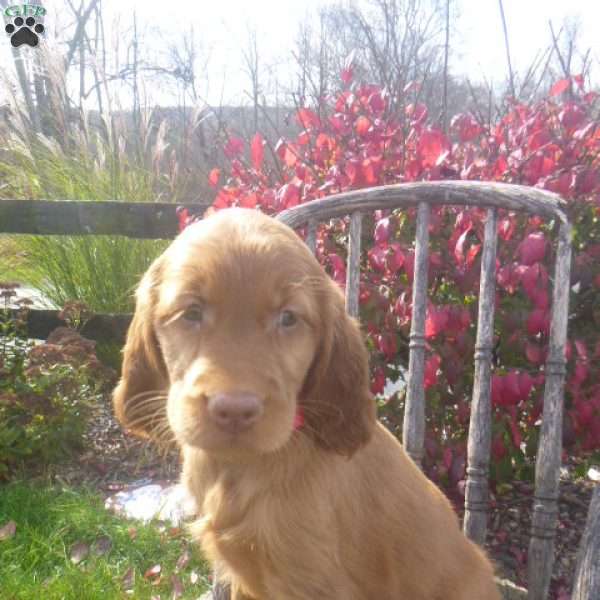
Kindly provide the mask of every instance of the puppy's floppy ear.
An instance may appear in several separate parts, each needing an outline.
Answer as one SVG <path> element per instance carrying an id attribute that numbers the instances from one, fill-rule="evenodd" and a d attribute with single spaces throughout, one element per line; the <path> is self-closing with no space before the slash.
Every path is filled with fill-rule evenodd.
<path id="1" fill-rule="evenodd" d="M 368 355 L 358 323 L 346 313 L 343 296 L 337 285 L 328 279 L 322 316 L 322 336 L 319 348 L 300 395 L 300 405 L 304 407 L 305 430 L 323 448 L 350 456 L 370 439 L 376 417 L 375 403 L 370 391 Z"/>
<path id="2" fill-rule="evenodd" d="M 113 403 L 116 417 L 123 426 L 143 437 L 149 437 L 160 420 L 160 413 L 166 402 L 163 396 L 168 391 L 168 377 L 159 344 L 154 330 L 153 321 L 161 274 L 162 259 L 158 258 L 151 266 L 142 279 L 136 293 L 136 306 L 134 316 L 129 328 L 123 354 L 122 376 L 113 394 Z M 162 400 L 155 397 L 161 395 Z"/>

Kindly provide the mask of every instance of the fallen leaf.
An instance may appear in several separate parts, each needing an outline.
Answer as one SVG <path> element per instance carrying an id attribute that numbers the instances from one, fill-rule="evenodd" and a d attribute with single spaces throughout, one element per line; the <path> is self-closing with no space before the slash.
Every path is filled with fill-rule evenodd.
<path id="1" fill-rule="evenodd" d="M 172 600 L 177 600 L 182 597 L 184 593 L 184 589 L 181 581 L 177 575 L 172 575 L 171 579 L 173 586 L 173 591 Z"/>
<path id="2" fill-rule="evenodd" d="M 162 569 L 160 564 L 156 564 L 149 568 L 148 568 L 144 574 L 144 578 L 149 579 L 153 579 L 160 575 Z"/>
<path id="3" fill-rule="evenodd" d="M 112 543 L 111 539 L 107 536 L 102 536 L 96 540 L 92 546 L 92 553 L 97 556 L 102 556 L 106 554 L 112 548 Z"/>
<path id="4" fill-rule="evenodd" d="M 193 586 L 194 585 L 199 582 L 199 575 L 194 569 L 190 574 L 190 582 Z"/>
<path id="5" fill-rule="evenodd" d="M 129 567 L 125 573 L 122 578 L 122 585 L 125 591 L 133 590 L 135 579 L 135 572 L 133 567 Z"/>
<path id="6" fill-rule="evenodd" d="M 16 522 L 11 520 L 1 527 L 0 528 L 0 542 L 11 538 L 15 535 L 16 531 Z"/>
<path id="7" fill-rule="evenodd" d="M 189 550 L 185 549 L 178 559 L 176 563 L 175 570 L 175 572 L 178 572 L 184 569 L 188 564 L 191 558 Z"/>
<path id="8" fill-rule="evenodd" d="M 86 543 L 81 541 L 77 541 L 71 548 L 70 555 L 70 559 L 72 563 L 76 565 L 80 563 L 88 556 L 90 549 L 89 545 Z"/>

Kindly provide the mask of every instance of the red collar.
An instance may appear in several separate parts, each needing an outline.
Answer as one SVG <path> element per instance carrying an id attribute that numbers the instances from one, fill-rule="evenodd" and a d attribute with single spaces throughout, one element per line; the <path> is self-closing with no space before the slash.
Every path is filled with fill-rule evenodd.
<path id="1" fill-rule="evenodd" d="M 294 418 L 293 427 L 294 430 L 298 430 L 302 428 L 305 422 L 304 415 L 302 407 L 298 406 L 296 410 L 296 413 Z"/>

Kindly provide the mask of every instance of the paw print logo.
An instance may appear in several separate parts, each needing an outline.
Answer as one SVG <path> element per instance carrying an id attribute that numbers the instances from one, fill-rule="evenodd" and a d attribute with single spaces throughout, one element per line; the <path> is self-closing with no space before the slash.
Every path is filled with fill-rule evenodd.
<path id="1" fill-rule="evenodd" d="M 13 18 L 13 22 L 6 25 L 5 28 L 6 33 L 10 35 L 10 40 L 13 47 L 18 47 L 24 44 L 34 47 L 38 45 L 39 41 L 38 34 L 44 34 L 44 26 L 40 23 L 36 23 L 35 17 L 30 16 L 24 19 L 20 16 Z"/>

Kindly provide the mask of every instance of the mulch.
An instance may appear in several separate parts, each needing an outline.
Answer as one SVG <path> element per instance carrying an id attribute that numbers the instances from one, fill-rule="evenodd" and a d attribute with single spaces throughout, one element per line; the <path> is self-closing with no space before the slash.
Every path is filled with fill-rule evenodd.
<path id="1" fill-rule="evenodd" d="M 487 552 L 496 563 L 498 574 L 526 588 L 527 569 L 527 552 L 530 536 L 534 483 L 517 481 L 500 495 L 492 495 L 492 502 L 487 539 Z M 562 469 L 560 485 L 558 528 L 555 543 L 555 561 L 549 599 L 554 600 L 569 600 L 576 566 L 577 553 L 585 525 L 594 483 L 574 475 L 578 464 L 574 462 Z"/>
<path id="2" fill-rule="evenodd" d="M 132 484 L 155 483 L 169 483 L 177 481 L 180 468 L 179 456 L 176 450 L 157 450 L 151 443 L 137 439 L 125 434 L 114 418 L 109 400 L 98 407 L 85 435 L 84 450 L 72 460 L 54 469 L 53 477 L 57 482 L 69 485 L 86 485 L 98 490 L 107 496 Z M 501 494 L 492 494 L 487 540 L 487 550 L 496 567 L 499 576 L 525 587 L 527 567 L 527 552 L 529 541 L 533 500 L 533 482 L 515 481 L 512 485 L 504 486 Z M 561 470 L 559 509 L 559 522 L 556 540 L 556 558 L 549 600 L 570 600 L 577 552 L 585 524 L 594 483 L 576 475 L 578 463 L 572 461 Z"/>

